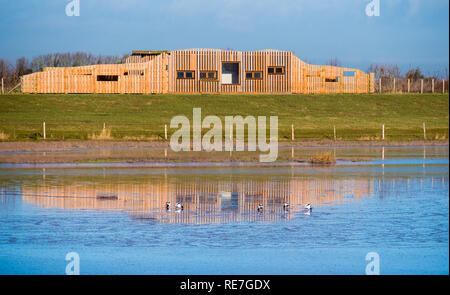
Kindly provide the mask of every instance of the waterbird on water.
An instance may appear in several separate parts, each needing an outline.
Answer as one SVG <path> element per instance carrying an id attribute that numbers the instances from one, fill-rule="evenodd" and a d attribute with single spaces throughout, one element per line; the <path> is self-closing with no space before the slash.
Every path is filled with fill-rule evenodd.
<path id="1" fill-rule="evenodd" d="M 262 212 L 264 208 L 263 204 L 259 204 L 257 208 L 258 213 L 259 212 Z"/>
<path id="2" fill-rule="evenodd" d="M 165 206 L 166 204 L 166 210 L 170 210 L 171 202 L 169 201 L 167 202 L 166 202 Z"/>
<path id="3" fill-rule="evenodd" d="M 312 209 L 312 207 L 310 203 L 307 203 L 304 207 L 309 211 L 313 210 Z"/>
<path id="4" fill-rule="evenodd" d="M 286 201 L 283 205 L 283 207 L 284 211 L 288 211 L 290 206 Z"/>
<path id="5" fill-rule="evenodd" d="M 184 210 L 184 209 L 183 205 L 179 202 L 178 201 L 175 205 L 175 208 L 178 210 L 176 211 Z"/>

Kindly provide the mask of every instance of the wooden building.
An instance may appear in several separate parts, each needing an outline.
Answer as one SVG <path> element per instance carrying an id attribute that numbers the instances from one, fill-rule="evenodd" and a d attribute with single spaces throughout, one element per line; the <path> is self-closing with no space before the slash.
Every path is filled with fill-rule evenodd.
<path id="1" fill-rule="evenodd" d="M 188 49 L 171 51 L 134 51 L 124 64 L 102 65 L 104 64 L 75 67 L 45 67 L 42 72 L 33 73 L 22 77 L 22 92 L 27 93 L 136 93 L 148 94 L 159 93 L 219 93 L 228 94 L 247 93 L 251 94 L 266 93 L 374 93 L 374 73 L 367 74 L 358 69 L 330 66 L 310 65 L 296 57 L 293 52 L 276 50 L 267 50 L 244 52 L 228 50 L 210 49 Z"/>

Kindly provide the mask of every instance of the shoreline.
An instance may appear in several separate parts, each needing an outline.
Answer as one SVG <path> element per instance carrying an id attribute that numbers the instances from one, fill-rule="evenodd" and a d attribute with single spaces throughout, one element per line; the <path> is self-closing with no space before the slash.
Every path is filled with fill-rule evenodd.
<path id="1" fill-rule="evenodd" d="M 101 149 L 161 149 L 170 148 L 168 141 L 100 141 L 93 140 L 77 141 L 50 141 L 6 141 L 0 142 L 0 153 L 40 152 L 54 152 L 77 151 Z M 427 146 L 449 146 L 449 139 L 445 140 L 415 140 L 401 141 L 363 140 L 359 141 L 345 140 L 305 140 L 290 142 L 286 141 L 278 142 L 279 148 L 302 147 L 306 148 L 323 147 L 327 147 L 331 148 L 338 147 L 400 147 Z"/>
<path id="2" fill-rule="evenodd" d="M 204 151 L 176 152 L 172 151 L 168 142 L 133 142 L 101 141 L 69 141 L 27 142 L 0 142 L 0 168 L 4 169 L 13 168 L 30 168 L 113 167 L 153 167 L 157 168 L 170 167 L 233 167 L 250 166 L 254 167 L 322 165 L 312 163 L 312 159 L 316 156 L 325 156 L 331 159 L 331 165 L 341 165 L 346 163 L 370 161 L 384 156 L 384 148 L 401 148 L 420 149 L 420 153 L 425 153 L 425 147 L 438 148 L 448 148 L 448 141 L 409 141 L 405 142 L 355 141 L 311 141 L 285 142 L 280 142 L 276 162 L 263 163 L 259 161 L 261 155 L 267 153 L 258 151 L 236 151 L 208 152 Z"/>
<path id="3" fill-rule="evenodd" d="M 266 168 L 271 167 L 300 167 L 309 166 L 309 163 L 301 162 L 275 162 L 265 163 L 248 161 L 244 162 L 238 162 L 106 162 L 90 163 L 86 162 L 82 163 L 0 163 L 0 169 L 47 169 L 70 168 L 217 168 L 240 167 L 262 167 Z"/>

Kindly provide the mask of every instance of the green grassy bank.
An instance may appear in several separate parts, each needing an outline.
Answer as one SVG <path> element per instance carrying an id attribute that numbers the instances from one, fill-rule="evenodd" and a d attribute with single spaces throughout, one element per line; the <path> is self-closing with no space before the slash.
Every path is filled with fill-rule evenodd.
<path id="1" fill-rule="evenodd" d="M 111 140 L 161 140 L 164 135 L 164 124 L 169 125 L 172 117 L 176 115 L 185 115 L 192 119 L 192 107 L 202 107 L 202 119 L 207 115 L 216 115 L 222 118 L 228 115 L 279 116 L 279 141 L 290 140 L 292 123 L 295 127 L 295 140 L 308 139 L 330 139 L 334 137 L 333 126 L 336 126 L 337 140 L 374 140 L 381 139 L 382 124 L 385 124 L 387 140 L 403 141 L 423 139 L 423 123 L 427 124 L 427 139 L 447 140 L 449 133 L 449 96 L 440 94 L 382 95 L 375 94 L 341 95 L 87 95 L 28 95 L 16 94 L 14 95 L 0 95 L 0 140 L 7 141 L 39 140 L 42 133 L 42 122 L 46 122 L 47 139 L 52 140 L 90 139 L 100 134 L 105 123 Z M 169 135 L 176 130 L 169 129 Z"/>

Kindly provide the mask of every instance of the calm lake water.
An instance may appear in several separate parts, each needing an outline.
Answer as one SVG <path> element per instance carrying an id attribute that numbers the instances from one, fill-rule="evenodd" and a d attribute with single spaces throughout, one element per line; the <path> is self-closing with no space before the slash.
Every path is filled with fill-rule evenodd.
<path id="1" fill-rule="evenodd" d="M 117 168 L 113 167 L 89 168 L 0 168 L 0 274 L 65 274 L 67 252 L 79 253 L 81 274 L 365 274 L 367 252 L 379 253 L 381 274 L 449 274 L 449 171 L 448 146 L 419 148 L 341 148 L 337 156 L 373 157 L 373 160 L 340 162 L 334 166 L 234 167 Z M 185 208 L 181 212 L 165 209 L 165 201 L 181 202 Z M 312 203 L 313 209 L 310 213 L 304 209 L 305 203 Z M 284 201 L 290 204 L 290 210 L 282 210 Z M 263 213 L 257 211 L 258 203 L 264 205 Z"/>

